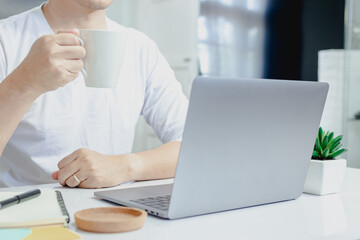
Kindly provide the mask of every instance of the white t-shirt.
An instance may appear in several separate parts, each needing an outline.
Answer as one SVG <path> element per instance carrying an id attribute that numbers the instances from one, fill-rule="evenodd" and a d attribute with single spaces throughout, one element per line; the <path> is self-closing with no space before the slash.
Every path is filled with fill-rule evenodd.
<path id="1" fill-rule="evenodd" d="M 106 89 L 86 88 L 81 75 L 74 81 L 59 89 L 43 94 L 36 100 L 25 114 L 5 148 L 0 160 L 0 186 L 15 186 L 20 185 L 50 183 L 55 181 L 51 178 L 51 173 L 57 169 L 57 163 L 67 155 L 80 148 L 87 148 L 105 154 L 118 155 L 131 152 L 136 126 L 139 116 L 143 115 L 163 143 L 181 139 L 188 106 L 188 101 L 182 91 L 181 86 L 176 80 L 173 72 L 165 59 L 159 51 L 155 43 L 143 34 L 133 29 L 126 28 L 106 18 L 108 29 L 126 32 L 127 36 L 126 50 L 117 88 L 113 89 Z M 53 33 L 44 16 L 40 6 L 27 12 L 0 21 L 0 82 L 18 66 L 27 55 L 34 41 L 44 35 Z"/>

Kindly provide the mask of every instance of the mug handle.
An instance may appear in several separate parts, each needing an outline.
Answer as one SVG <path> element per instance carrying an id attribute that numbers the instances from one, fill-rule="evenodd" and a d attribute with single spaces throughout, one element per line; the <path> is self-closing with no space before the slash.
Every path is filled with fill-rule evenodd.
<path id="1" fill-rule="evenodd" d="M 87 79 L 87 72 L 84 67 L 81 69 L 81 72 L 85 81 L 86 77 Z M 80 44 L 82 47 L 85 47 L 84 42 L 80 37 L 78 37 Z"/>

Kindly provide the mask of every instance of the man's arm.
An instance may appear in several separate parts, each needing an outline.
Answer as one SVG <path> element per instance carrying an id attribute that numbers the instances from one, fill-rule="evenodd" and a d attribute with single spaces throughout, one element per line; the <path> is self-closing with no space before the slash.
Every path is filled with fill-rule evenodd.
<path id="1" fill-rule="evenodd" d="M 178 140 L 164 144 L 156 149 L 147 151 L 122 155 L 104 155 L 88 149 L 79 149 L 63 159 L 58 163 L 59 171 L 53 172 L 52 177 L 62 185 L 71 187 L 98 188 L 115 186 L 130 180 L 145 180 L 169 178 L 174 176 L 181 144 Z M 80 184 L 74 177 L 74 173 L 77 179 L 81 181 Z"/>
<path id="2" fill-rule="evenodd" d="M 39 94 L 29 88 L 24 86 L 19 80 L 23 79 L 24 75 L 23 75 L 21 70 L 17 69 L 1 82 L 0 87 L 0 151 L 0 155 L 1 155 L 6 145 L 19 123 L 25 113 L 31 105 L 39 95 Z"/>
<path id="3" fill-rule="evenodd" d="M 81 47 L 77 36 L 79 31 L 73 30 L 71 31 L 63 31 L 56 34 L 48 35 L 39 38 L 33 45 L 29 53 L 22 63 L 8 76 L 0 83 L 0 156 L 2 153 L 7 143 L 24 115 L 36 98 L 45 92 L 55 90 L 60 87 L 65 85 L 75 79 L 83 66 L 81 59 L 85 56 L 85 49 Z"/>
<path id="4" fill-rule="evenodd" d="M 181 141 L 175 141 L 164 144 L 157 148 L 152 150 L 132 154 L 132 160 L 129 166 L 129 174 L 131 179 L 136 180 L 145 180 L 167 178 L 174 177 L 176 167 L 181 145 Z"/>

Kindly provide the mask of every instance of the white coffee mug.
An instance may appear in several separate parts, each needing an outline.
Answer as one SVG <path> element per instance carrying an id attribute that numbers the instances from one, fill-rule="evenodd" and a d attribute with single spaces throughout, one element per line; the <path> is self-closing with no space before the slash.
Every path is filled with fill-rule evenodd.
<path id="1" fill-rule="evenodd" d="M 86 55 L 83 60 L 84 66 L 82 73 L 87 87 L 104 88 L 115 88 L 117 85 L 122 64 L 124 57 L 126 45 L 126 33 L 122 32 L 105 30 L 89 29 L 80 29 L 80 34 L 79 39 L 86 51 Z"/>

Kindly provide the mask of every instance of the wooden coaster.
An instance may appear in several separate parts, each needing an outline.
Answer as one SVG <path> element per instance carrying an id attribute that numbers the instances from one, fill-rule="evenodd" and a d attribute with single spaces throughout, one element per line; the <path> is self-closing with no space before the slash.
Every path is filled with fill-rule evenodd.
<path id="1" fill-rule="evenodd" d="M 75 213 L 75 220 L 78 228 L 86 231 L 102 233 L 106 233 L 125 232 L 134 230 L 138 229 L 142 227 L 145 221 L 147 214 L 145 211 L 133 208 L 125 207 L 104 207 L 100 208 L 91 208 L 82 210 Z"/>

